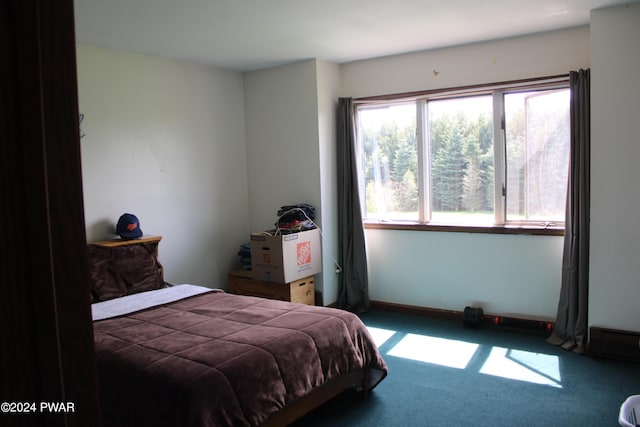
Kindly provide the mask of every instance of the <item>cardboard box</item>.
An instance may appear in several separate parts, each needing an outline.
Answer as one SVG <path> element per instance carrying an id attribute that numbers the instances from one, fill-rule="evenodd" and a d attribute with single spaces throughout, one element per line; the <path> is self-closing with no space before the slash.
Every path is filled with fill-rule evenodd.
<path id="1" fill-rule="evenodd" d="M 251 234 L 251 245 L 252 279 L 280 283 L 288 283 L 320 273 L 322 269 L 321 236 L 319 229 L 315 229 L 296 233 L 273 235 L 274 231 Z"/>

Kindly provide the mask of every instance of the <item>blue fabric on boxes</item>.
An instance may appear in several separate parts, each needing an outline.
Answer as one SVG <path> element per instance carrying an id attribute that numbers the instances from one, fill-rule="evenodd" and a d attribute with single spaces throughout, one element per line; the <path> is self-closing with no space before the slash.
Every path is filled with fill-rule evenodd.
<path id="1" fill-rule="evenodd" d="M 242 269 L 247 270 L 251 270 L 252 266 L 251 261 L 251 247 L 250 243 L 245 243 L 240 245 L 239 249 L 237 254 L 240 256 L 240 261 Z"/>

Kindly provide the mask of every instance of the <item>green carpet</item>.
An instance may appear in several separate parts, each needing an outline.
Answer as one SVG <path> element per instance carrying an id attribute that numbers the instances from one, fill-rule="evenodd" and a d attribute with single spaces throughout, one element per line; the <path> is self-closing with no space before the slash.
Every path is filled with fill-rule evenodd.
<path id="1" fill-rule="evenodd" d="M 360 317 L 382 343 L 378 346 L 389 368 L 389 374 L 366 399 L 360 394 L 349 390 L 296 422 L 293 426 L 492 426 L 595 426 L 600 427 L 617 426 L 619 407 L 629 395 L 640 394 L 640 364 L 592 358 L 565 351 L 545 342 L 546 335 L 537 332 L 519 331 L 489 326 L 478 329 L 466 329 L 461 322 L 372 310 Z"/>

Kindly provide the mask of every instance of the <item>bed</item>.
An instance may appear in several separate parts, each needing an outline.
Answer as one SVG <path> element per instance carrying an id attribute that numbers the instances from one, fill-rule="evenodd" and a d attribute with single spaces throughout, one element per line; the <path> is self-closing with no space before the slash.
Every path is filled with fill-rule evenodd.
<path id="1" fill-rule="evenodd" d="M 125 295 L 102 299 L 92 304 L 97 368 L 104 422 L 108 426 L 280 426 L 288 424 L 345 390 L 352 388 L 367 393 L 387 376 L 387 367 L 365 326 L 355 314 L 341 310 L 231 294 L 218 290 L 190 285 L 167 286 L 160 280 L 154 280 L 163 284 L 160 288 L 140 291 L 124 283 Z M 96 260 L 102 260 L 106 253 L 94 247 L 90 254 L 92 281 L 96 284 Z M 154 253 L 147 248 L 144 253 Z"/>

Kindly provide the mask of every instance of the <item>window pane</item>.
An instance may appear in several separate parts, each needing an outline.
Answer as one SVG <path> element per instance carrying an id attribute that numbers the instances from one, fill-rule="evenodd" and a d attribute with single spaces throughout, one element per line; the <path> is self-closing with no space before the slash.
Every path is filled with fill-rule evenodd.
<path id="1" fill-rule="evenodd" d="M 570 89 L 554 90 L 509 94 L 505 94 L 505 121 L 507 160 L 507 221 L 519 221 L 564 222 L 568 167 L 570 128 L 569 105 Z"/>
<path id="2" fill-rule="evenodd" d="M 358 112 L 359 130 L 359 140 L 362 145 L 364 168 L 365 218 L 418 221 L 418 184 L 416 130 L 416 103 L 409 103 L 390 106 L 361 108 Z"/>
<path id="3" fill-rule="evenodd" d="M 494 223 L 493 132 L 493 104 L 491 96 L 477 96 L 463 98 L 428 101 L 428 121 L 429 125 L 431 201 L 432 210 L 431 221 L 435 223 L 477 225 L 490 225 Z"/>

